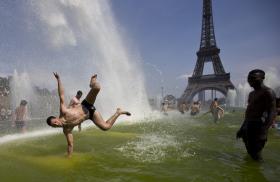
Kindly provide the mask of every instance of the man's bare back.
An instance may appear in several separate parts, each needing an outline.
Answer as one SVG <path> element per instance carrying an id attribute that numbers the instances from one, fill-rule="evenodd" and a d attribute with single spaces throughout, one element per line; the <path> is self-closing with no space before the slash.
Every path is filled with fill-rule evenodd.
<path id="1" fill-rule="evenodd" d="M 59 117 L 50 116 L 47 120 L 47 124 L 53 127 L 62 127 L 65 136 L 67 141 L 68 147 L 67 146 L 68 157 L 70 157 L 73 151 L 73 138 L 72 131 L 74 127 L 80 124 L 84 121 L 88 119 L 92 120 L 96 126 L 103 130 L 108 130 L 112 127 L 116 120 L 120 115 L 125 115 L 130 116 L 131 114 L 129 112 L 121 110 L 119 107 L 116 111 L 108 120 L 104 121 L 100 113 L 95 109 L 94 104 L 97 96 L 100 90 L 100 85 L 97 81 L 97 76 L 96 74 L 91 77 L 90 84 L 91 89 L 86 97 L 81 104 L 75 107 L 69 108 L 65 105 L 64 96 L 64 91 L 59 75 L 55 72 L 54 75 L 57 80 L 58 86 L 58 90 L 60 102 L 60 113 Z"/>

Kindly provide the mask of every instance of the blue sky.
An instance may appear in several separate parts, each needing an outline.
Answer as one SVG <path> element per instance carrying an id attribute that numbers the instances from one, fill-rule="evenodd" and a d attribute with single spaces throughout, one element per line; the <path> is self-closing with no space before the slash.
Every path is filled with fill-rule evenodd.
<path id="1" fill-rule="evenodd" d="M 162 73 L 164 82 L 161 84 L 165 87 L 165 92 L 180 96 L 187 84 L 184 79 L 178 79 L 179 76 L 185 74 L 192 74 L 196 60 L 196 51 L 198 51 L 200 39 L 202 12 L 202 0 L 144 0 L 138 1 L 126 0 L 120 1 L 112 1 L 112 5 L 115 16 L 127 36 L 137 47 L 142 57 L 144 62 L 150 63 L 156 66 Z M 220 57 L 227 72 L 231 73 L 233 83 L 237 84 L 244 81 L 249 70 L 255 68 L 260 68 L 267 70 L 271 67 L 276 67 L 279 71 L 280 67 L 280 53 L 279 49 L 280 35 L 280 26 L 279 22 L 280 14 L 280 1 L 276 0 L 236 0 L 232 1 L 226 0 L 213 0 L 213 9 L 215 30 L 217 45 L 221 50 Z M 153 69 L 148 63 L 144 67 L 147 72 L 149 89 L 156 84 L 157 88 L 153 87 L 154 91 L 160 92 L 160 74 L 150 74 Z M 207 73 L 211 67 L 206 66 Z"/>
<path id="2" fill-rule="evenodd" d="M 187 81 L 180 76 L 192 74 L 196 61 L 196 51 L 198 51 L 200 40 L 202 12 L 202 0 L 111 0 L 111 4 L 115 19 L 118 23 L 121 32 L 126 41 L 141 55 L 148 90 L 150 96 L 155 96 L 161 92 L 161 85 L 165 88 L 165 93 L 169 93 L 179 97 L 185 89 Z M 279 22 L 280 14 L 280 0 L 213 0 L 213 8 L 215 31 L 217 44 L 221 51 L 220 56 L 226 71 L 231 73 L 232 80 L 235 85 L 244 81 L 249 70 L 255 68 L 260 68 L 266 70 L 273 67 L 280 70 L 280 53 L 279 49 L 280 35 L 280 26 Z M 10 74 L 15 68 L 20 69 L 33 66 L 34 62 L 28 62 L 28 60 L 38 58 L 43 59 L 47 58 L 75 59 L 79 59 L 82 55 L 75 55 L 79 48 L 68 48 L 63 52 L 54 52 L 42 51 L 43 44 L 41 40 L 42 30 L 32 26 L 33 21 L 38 21 L 30 11 L 24 1 L 19 0 L 9 1 L 0 1 L 0 37 L 1 41 L 0 46 L 0 62 L 1 66 L 0 71 L 1 75 Z M 74 53 L 71 55 L 64 55 L 66 51 Z M 48 63 L 55 65 L 55 60 Z M 208 72 L 212 67 L 206 66 Z M 40 65 L 37 69 L 44 69 Z M 65 65 L 70 68 L 72 65 Z"/>

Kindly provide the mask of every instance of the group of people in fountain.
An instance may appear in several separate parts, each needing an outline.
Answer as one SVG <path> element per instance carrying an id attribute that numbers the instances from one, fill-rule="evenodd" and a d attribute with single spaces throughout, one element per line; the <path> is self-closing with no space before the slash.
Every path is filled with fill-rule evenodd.
<path id="1" fill-rule="evenodd" d="M 264 147 L 267 140 L 267 136 L 268 130 L 276 119 L 277 113 L 280 114 L 280 102 L 276 98 L 274 91 L 268 87 L 264 85 L 265 72 L 261 70 L 257 69 L 249 72 L 248 77 L 248 82 L 254 90 L 249 95 L 248 104 L 245 113 L 245 118 L 240 128 L 236 134 L 236 138 L 242 138 L 248 153 L 254 160 L 262 160 L 261 152 Z M 90 80 L 90 90 L 85 99 L 80 103 L 80 99 L 82 95 L 82 91 L 78 91 L 76 96 L 73 98 L 68 106 L 66 105 L 64 97 L 64 91 L 60 77 L 57 73 L 54 73 L 58 86 L 58 91 L 60 102 L 60 115 L 56 117 L 54 116 L 47 117 L 47 124 L 52 127 L 61 127 L 66 138 L 67 142 L 67 153 L 69 158 L 73 152 L 73 136 L 72 131 L 75 126 L 79 126 L 80 131 L 80 126 L 83 121 L 90 119 L 96 126 L 105 131 L 110 129 L 112 127 L 119 116 L 124 115 L 130 116 L 132 114 L 127 111 L 117 108 L 115 113 L 107 120 L 103 120 L 102 116 L 96 109 L 94 105 L 97 96 L 101 88 L 99 83 L 97 81 L 97 74 L 93 75 Z M 218 99 L 214 99 L 210 106 L 210 110 L 207 112 L 212 113 L 215 122 L 224 115 L 224 110 L 218 105 Z M 200 102 L 192 103 L 191 112 L 199 112 L 200 108 Z M 165 104 L 163 109 L 167 109 Z M 277 111 L 276 108 L 276 102 L 277 104 Z"/>
<path id="2" fill-rule="evenodd" d="M 245 119 L 241 127 L 236 134 L 236 138 L 242 138 L 248 153 L 254 160 L 262 160 L 261 152 L 267 140 L 267 135 L 269 127 L 275 128 L 279 128 L 279 124 L 277 125 L 276 121 L 277 115 L 280 115 L 280 99 L 276 97 L 274 91 L 268 87 L 264 85 L 265 73 L 264 71 L 257 69 L 249 72 L 248 77 L 248 82 L 250 86 L 254 89 L 249 95 L 248 103 L 247 108 L 245 114 Z M 204 114 L 211 113 L 215 123 L 224 116 L 224 109 L 218 104 L 218 100 L 216 97 L 212 102 L 210 106 L 209 111 Z M 190 115 L 194 116 L 200 112 L 201 108 L 201 104 L 197 101 L 193 102 L 190 108 Z M 183 114 L 189 110 L 189 106 L 184 101 L 179 107 L 179 111 Z M 163 112 L 167 112 L 166 108 Z"/>
<path id="3" fill-rule="evenodd" d="M 195 116 L 199 114 L 201 112 L 202 108 L 202 103 L 199 101 L 193 101 L 190 107 L 186 102 L 182 102 L 178 107 L 179 112 L 183 114 L 184 114 L 190 110 L 190 114 L 191 116 Z M 215 123 L 224 116 L 224 109 L 219 105 L 218 98 L 214 98 L 214 99 L 211 103 L 208 111 L 204 113 L 204 115 L 210 113 L 212 114 L 213 118 L 213 119 Z"/>

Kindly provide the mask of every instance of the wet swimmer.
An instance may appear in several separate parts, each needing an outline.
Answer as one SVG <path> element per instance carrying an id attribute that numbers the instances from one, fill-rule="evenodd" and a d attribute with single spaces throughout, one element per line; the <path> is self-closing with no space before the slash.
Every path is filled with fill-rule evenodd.
<path id="1" fill-rule="evenodd" d="M 79 106 L 81 104 L 80 100 L 82 96 L 82 91 L 80 90 L 78 90 L 76 96 L 72 98 L 68 106 L 69 108 Z M 78 126 L 79 133 L 81 130 L 81 122 Z"/>
<path id="2" fill-rule="evenodd" d="M 96 109 L 94 105 L 97 96 L 100 90 L 100 85 L 97 81 L 97 76 L 96 74 L 91 77 L 90 84 L 91 89 L 84 100 L 79 104 L 74 107 L 67 107 L 65 103 L 64 92 L 61 81 L 60 77 L 57 73 L 53 73 L 56 79 L 58 84 L 58 91 L 60 102 L 60 113 L 59 117 L 51 116 L 47 118 L 47 125 L 54 127 L 63 127 L 63 132 L 66 138 L 67 142 L 67 151 L 68 157 L 71 157 L 73 150 L 73 138 L 72 131 L 74 127 L 78 125 L 84 121 L 88 119 L 92 120 L 94 124 L 100 128 L 100 129 L 105 131 L 110 129 L 120 115 L 125 115 L 130 116 L 130 113 L 119 108 L 117 108 L 116 112 L 106 121 L 104 121 L 100 113 Z"/>
<path id="3" fill-rule="evenodd" d="M 211 102 L 210 108 L 210 112 L 211 112 L 214 119 L 215 124 L 220 118 L 222 118 L 224 116 L 224 112 L 223 108 L 220 107 L 218 103 L 218 99 L 216 97 L 212 103 Z"/>
<path id="4" fill-rule="evenodd" d="M 192 107 L 191 105 L 191 110 L 190 114 L 191 116 L 195 116 L 195 115 L 199 114 L 200 110 L 200 105 L 198 101 L 197 102 L 193 102 Z"/>
<path id="5" fill-rule="evenodd" d="M 268 87 L 263 84 L 263 81 L 265 77 L 265 72 L 261 70 L 257 69 L 249 72 L 248 77 L 248 82 L 250 86 L 254 89 L 249 95 L 247 108 L 245 114 L 245 119 L 240 129 L 236 134 L 236 138 L 242 138 L 248 153 L 254 160 L 262 160 L 261 152 L 264 147 L 267 140 L 268 129 L 270 128 L 276 115 L 276 99 L 274 91 Z"/>

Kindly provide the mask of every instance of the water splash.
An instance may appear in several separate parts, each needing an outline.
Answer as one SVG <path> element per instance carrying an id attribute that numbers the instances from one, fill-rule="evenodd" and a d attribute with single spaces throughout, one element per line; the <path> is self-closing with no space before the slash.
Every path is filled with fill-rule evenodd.
<path id="1" fill-rule="evenodd" d="M 123 153 L 128 157 L 131 157 L 138 161 L 145 162 L 154 162 L 156 163 L 161 161 L 166 157 L 168 148 L 177 148 L 180 144 L 177 142 L 175 137 L 170 135 L 149 134 L 141 136 L 135 141 L 133 141 L 129 142 L 123 146 L 117 148 L 115 149 Z"/>
<path id="2" fill-rule="evenodd" d="M 14 70 L 14 71 L 10 85 L 11 87 L 12 101 L 12 108 L 19 106 L 21 100 L 25 99 L 26 100 L 29 102 L 34 96 L 34 92 L 32 84 L 29 76 L 27 72 L 19 73 L 18 74 L 17 70 Z"/>
<path id="3" fill-rule="evenodd" d="M 40 1 L 29 0 L 27 3 L 27 12 L 32 15 L 27 16 L 31 22 L 30 29 L 40 37 L 38 45 L 42 48 L 37 54 L 43 54 L 41 59 L 32 61 L 32 70 L 27 68 L 28 72 L 33 75 L 41 75 L 31 80 L 37 84 L 46 85 L 54 88 L 56 86 L 55 81 L 52 76 L 52 71 L 56 71 L 60 73 L 66 92 L 70 95 L 74 95 L 78 89 L 82 89 L 86 95 L 89 89 L 89 81 L 90 77 L 93 73 L 97 73 L 102 87 L 96 103 L 98 110 L 106 117 L 110 115 L 119 107 L 130 110 L 135 118 L 141 117 L 150 111 L 145 85 L 141 62 L 137 53 L 133 52 L 130 47 L 126 44 L 125 37 L 122 35 L 118 24 L 115 19 L 111 8 L 110 1 L 106 0 L 58 0 Z"/>
<path id="4" fill-rule="evenodd" d="M 275 90 L 276 89 L 280 87 L 280 83 L 279 80 L 280 74 L 279 70 L 278 70 L 275 68 L 268 68 L 270 69 L 266 72 L 266 76 L 264 77 L 266 77 L 264 81 L 265 84 Z"/>
<path id="5" fill-rule="evenodd" d="M 49 135 L 55 134 L 61 132 L 60 130 L 56 129 L 49 129 L 47 130 L 39 130 L 35 131 L 22 134 L 13 134 L 7 135 L 0 137 L 0 145 L 3 144 L 14 141 L 21 139 L 19 140 L 27 139 L 31 138 L 44 136 Z"/>
<path id="6" fill-rule="evenodd" d="M 50 115 L 58 115 L 58 100 L 57 95 L 36 95 L 37 91 L 34 86 L 41 88 L 47 88 L 51 91 L 56 90 L 56 81 L 51 72 L 58 72 L 61 77 L 65 91 L 67 101 L 76 94 L 76 90 L 82 90 L 84 94 L 83 99 L 89 90 L 89 81 L 92 74 L 97 73 L 99 82 L 101 83 L 101 90 L 96 101 L 96 108 L 102 114 L 105 119 L 114 113 L 117 107 L 129 110 L 133 115 L 127 119 L 134 121 L 140 118 L 144 118 L 151 113 L 145 86 L 145 81 L 139 54 L 132 51 L 130 46 L 126 43 L 125 38 L 120 30 L 120 26 L 115 19 L 109 0 L 28 0 L 21 3 L 17 8 L 22 10 L 18 13 L 22 16 L 7 20 L 13 29 L 20 31 L 14 31 L 21 34 L 14 36 L 14 41 L 18 41 L 18 36 L 21 36 L 21 43 L 27 46 L 15 50 L 14 60 L 13 61 L 17 63 L 10 66 L 17 70 L 13 74 L 13 79 L 11 83 L 12 95 L 12 105 L 13 109 L 19 105 L 21 99 L 25 99 L 29 102 L 28 107 L 32 107 L 32 114 L 30 123 L 39 125 L 36 127 L 26 129 L 30 131 L 35 128 L 40 129 L 48 127 L 45 123 L 45 118 Z M 17 21 L 23 22 L 19 30 Z M 122 116 L 118 122 L 124 119 Z"/>
<path id="7" fill-rule="evenodd" d="M 228 103 L 230 107 L 232 107 L 236 106 L 236 97 L 237 95 L 236 90 L 229 89 L 227 94 L 227 98 L 225 99 L 227 99 L 227 103 Z"/>

